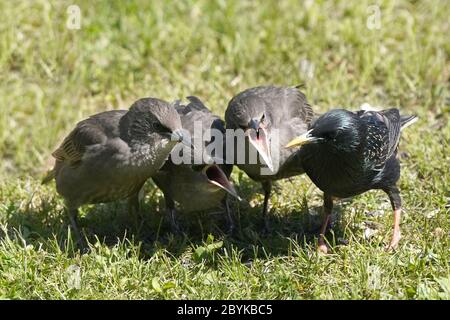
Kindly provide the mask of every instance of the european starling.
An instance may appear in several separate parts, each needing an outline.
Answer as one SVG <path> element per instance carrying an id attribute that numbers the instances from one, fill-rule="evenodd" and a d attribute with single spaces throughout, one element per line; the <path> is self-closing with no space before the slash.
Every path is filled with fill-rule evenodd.
<path id="1" fill-rule="evenodd" d="M 233 230 L 233 222 L 229 207 L 227 193 L 239 199 L 237 194 L 229 179 L 232 169 L 232 165 L 212 163 L 216 154 L 206 154 L 202 162 L 198 164 L 193 163 L 187 164 L 175 164 L 169 159 L 160 170 L 152 178 L 158 187 L 163 191 L 167 209 L 174 232 L 180 232 L 175 217 L 175 203 L 176 201 L 184 212 L 203 211 L 219 207 L 223 205 L 226 212 L 226 216 L 228 221 L 229 233 Z M 187 98 L 190 102 L 187 106 L 181 105 L 175 106 L 180 116 L 183 128 L 188 131 L 193 139 L 194 146 L 198 146 L 196 139 L 201 138 L 201 147 L 206 150 L 206 147 L 216 138 L 212 135 L 205 134 L 207 129 L 217 129 L 225 138 L 225 131 L 224 122 L 217 116 L 212 114 L 208 108 L 196 97 L 191 96 Z M 194 136 L 194 125 L 201 126 L 201 137 Z M 218 159 L 223 160 L 222 154 Z"/>
<path id="2" fill-rule="evenodd" d="M 264 163 L 258 161 L 254 165 L 246 158 L 244 163 L 234 163 L 241 169 L 253 180 L 261 182 L 264 192 L 263 216 L 266 230 L 269 229 L 267 214 L 272 185 L 272 181 L 300 174 L 304 172 L 296 152 L 282 147 L 293 138 L 306 132 L 314 114 L 304 94 L 296 87 L 261 86 L 248 89 L 240 93 L 229 102 L 225 115 L 227 129 L 242 129 L 245 133 L 245 150 L 235 150 L 235 154 L 243 153 L 249 154 L 250 147 L 257 151 Z M 266 166 L 270 169 L 271 174 L 267 174 L 261 170 Z M 278 139 L 278 144 L 271 143 L 274 138 Z"/>
<path id="3" fill-rule="evenodd" d="M 64 197 L 66 206 L 71 224 L 74 231 L 81 240 L 76 221 L 79 206 L 86 204 L 109 202 L 129 198 L 129 211 L 139 209 L 138 193 L 148 178 L 161 168 L 171 151 L 178 142 L 190 143 L 184 140 L 180 118 L 174 107 L 167 102 L 154 98 L 143 98 L 133 103 L 129 110 L 118 110 L 102 112 L 80 122 L 76 126 L 64 140 L 61 145 L 52 155 L 56 159 L 54 167 L 43 180 L 43 184 L 55 179 L 57 192 Z"/>
<path id="4" fill-rule="evenodd" d="M 394 230 L 392 239 L 387 248 L 392 249 L 397 247 L 400 237 L 400 229 L 401 199 L 399 190 L 396 184 L 400 176 L 400 164 L 396 156 L 401 130 L 418 118 L 414 116 L 400 116 L 399 109 L 392 109 L 381 111 L 359 111 L 355 113 L 340 109 L 327 112 L 319 117 L 312 125 L 310 130 L 304 134 L 292 140 L 286 147 L 292 147 L 300 145 L 301 162 L 307 174 L 318 188 L 324 192 L 324 207 L 325 215 L 320 234 L 318 251 L 327 252 L 327 247 L 324 240 L 324 235 L 330 220 L 333 206 L 333 198 L 345 198 L 357 195 L 372 189 L 380 189 L 388 194 L 394 213 Z"/>

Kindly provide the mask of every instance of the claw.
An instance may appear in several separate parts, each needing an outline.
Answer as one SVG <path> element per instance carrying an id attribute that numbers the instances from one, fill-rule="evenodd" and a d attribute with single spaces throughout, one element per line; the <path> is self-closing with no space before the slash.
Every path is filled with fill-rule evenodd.
<path id="1" fill-rule="evenodd" d="M 401 238 L 401 234 L 399 230 L 395 232 L 390 242 L 390 244 L 385 247 L 386 251 L 392 251 L 396 249 L 397 249 L 399 242 Z"/>
<path id="2" fill-rule="evenodd" d="M 181 235 L 182 233 L 182 231 L 179 225 L 176 220 L 176 212 L 174 208 L 170 208 L 168 209 L 168 213 L 170 220 L 171 228 L 171 232 L 176 235 Z"/>
<path id="3" fill-rule="evenodd" d="M 328 253 L 329 249 L 322 235 L 321 234 L 319 241 L 318 240 L 318 245 L 317 250 L 319 253 L 326 254 Z"/>
<path id="4" fill-rule="evenodd" d="M 395 210 L 394 211 L 394 229 L 392 238 L 390 244 L 384 248 L 388 251 L 391 251 L 397 248 L 401 237 L 400 228 L 400 221 L 401 209 L 399 208 Z"/>

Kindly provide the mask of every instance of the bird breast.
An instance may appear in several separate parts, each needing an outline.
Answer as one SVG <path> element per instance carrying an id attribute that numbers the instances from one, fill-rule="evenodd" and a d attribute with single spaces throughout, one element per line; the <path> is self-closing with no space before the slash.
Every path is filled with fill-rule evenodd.
<path id="1" fill-rule="evenodd" d="M 181 165 L 177 166 L 173 165 L 172 169 L 161 186 L 164 190 L 163 191 L 168 193 L 180 206 L 183 212 L 202 211 L 214 208 L 219 207 L 224 197 L 226 192 L 222 189 L 209 182 L 206 176 L 202 172 L 189 169 L 186 165 Z"/>
<path id="2" fill-rule="evenodd" d="M 303 167 L 308 175 L 318 188 L 325 192 L 337 197 L 344 198 L 358 194 L 366 191 L 364 186 L 367 178 L 361 165 L 362 160 L 351 154 L 340 154 L 322 149 L 319 152 L 315 147 L 306 145 L 302 151 L 302 159 Z"/>

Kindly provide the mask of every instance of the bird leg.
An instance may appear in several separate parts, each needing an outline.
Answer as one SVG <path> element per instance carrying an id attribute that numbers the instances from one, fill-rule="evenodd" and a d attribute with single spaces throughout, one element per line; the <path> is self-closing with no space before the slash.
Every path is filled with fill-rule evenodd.
<path id="1" fill-rule="evenodd" d="M 135 212 L 139 212 L 140 210 L 140 204 L 138 194 L 135 194 L 130 197 L 129 196 L 128 203 L 128 212 L 131 214 Z"/>
<path id="2" fill-rule="evenodd" d="M 70 222 L 71 228 L 76 238 L 76 242 L 82 246 L 83 248 L 86 245 L 84 239 L 81 234 L 79 230 L 77 221 L 78 213 L 78 208 L 69 208 L 69 206 L 66 210 Z"/>
<path id="3" fill-rule="evenodd" d="M 332 197 L 326 194 L 324 194 L 324 217 L 320 231 L 318 243 L 318 251 L 325 254 L 328 252 L 328 248 L 325 241 L 325 235 L 326 231 L 331 219 L 332 210 L 333 206 L 333 201 Z"/>
<path id="4" fill-rule="evenodd" d="M 389 250 L 396 249 L 400 240 L 401 236 L 400 229 L 400 225 L 401 209 L 399 208 L 394 210 L 394 222 L 393 235 L 389 245 L 387 248 Z"/>
<path id="5" fill-rule="evenodd" d="M 264 228 L 265 232 L 270 232 L 270 227 L 269 220 L 267 212 L 268 214 L 269 201 L 272 188 L 272 182 L 269 180 L 262 182 L 262 186 L 264 191 L 264 196 L 263 213 L 262 211 L 264 222 Z"/>
<path id="6" fill-rule="evenodd" d="M 232 234 L 234 230 L 235 227 L 229 204 L 229 199 L 228 195 L 225 195 L 225 197 L 223 201 L 223 204 L 225 208 L 227 224 L 228 225 L 228 229 L 227 233 L 230 234 Z"/>
<path id="7" fill-rule="evenodd" d="M 166 208 L 168 217 L 171 225 L 171 229 L 172 233 L 177 234 L 181 234 L 181 230 L 176 220 L 176 213 L 175 204 L 173 199 L 166 195 L 165 194 Z"/>
<path id="8" fill-rule="evenodd" d="M 393 235 L 391 239 L 390 244 L 386 246 L 386 250 L 392 250 L 397 248 L 401 237 L 400 229 L 401 209 L 401 199 L 399 190 L 396 186 L 392 186 L 384 190 L 388 195 L 393 209 L 394 215 L 394 220 Z"/>
<path id="9" fill-rule="evenodd" d="M 134 194 L 128 198 L 128 212 L 130 216 L 132 216 L 134 227 L 136 232 L 139 233 L 141 225 L 139 225 L 138 219 L 139 221 L 140 206 L 139 197 L 139 193 L 136 193 Z"/>

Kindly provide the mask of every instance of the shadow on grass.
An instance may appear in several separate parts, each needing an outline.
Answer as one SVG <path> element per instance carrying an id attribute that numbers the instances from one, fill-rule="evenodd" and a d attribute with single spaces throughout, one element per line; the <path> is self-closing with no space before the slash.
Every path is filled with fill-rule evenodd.
<path id="1" fill-rule="evenodd" d="M 232 210 L 236 226 L 234 234 L 226 234 L 227 227 L 224 210 L 220 208 L 208 212 L 192 213 L 186 214 L 180 211 L 177 212 L 178 221 L 183 230 L 183 235 L 172 235 L 165 210 L 164 200 L 152 182 L 145 185 L 146 196 L 141 205 L 141 212 L 138 217 L 131 217 L 128 212 L 126 201 L 119 201 L 111 203 L 85 206 L 80 210 L 78 223 L 90 243 L 94 243 L 98 240 L 107 245 L 114 245 L 124 240 L 143 245 L 142 258 L 148 258 L 157 250 L 163 248 L 176 257 L 185 252 L 187 247 L 197 247 L 204 244 L 209 235 L 223 242 L 224 247 L 235 247 L 242 253 L 242 260 L 253 259 L 255 255 L 268 256 L 283 256 L 288 254 L 292 238 L 302 246 L 316 242 L 322 220 L 321 207 L 308 208 L 306 197 L 298 210 L 293 211 L 281 207 L 269 213 L 271 229 L 269 233 L 262 232 L 264 224 L 261 212 L 262 205 L 252 207 L 248 204 L 232 201 Z M 60 198 L 54 194 L 49 197 L 45 195 L 31 196 L 29 202 L 17 204 L 11 203 L 5 208 L 7 225 L 9 230 L 20 229 L 21 236 L 30 244 L 42 243 L 45 249 L 45 240 L 56 240 L 62 249 L 67 245 L 69 232 L 68 221 Z M 243 178 L 239 187 L 241 196 L 248 199 L 256 192 L 261 192 L 260 184 Z M 333 230 L 335 239 L 343 236 L 344 232 L 340 225 L 341 207 L 337 204 L 334 209 L 334 221 Z"/>

